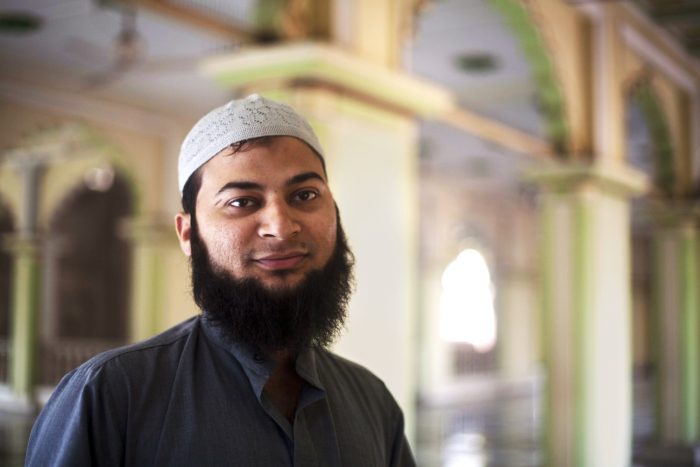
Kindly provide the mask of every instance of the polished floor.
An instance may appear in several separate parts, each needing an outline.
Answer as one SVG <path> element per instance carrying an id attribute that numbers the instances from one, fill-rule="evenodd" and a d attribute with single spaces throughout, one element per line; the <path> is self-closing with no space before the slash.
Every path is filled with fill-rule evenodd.
<path id="1" fill-rule="evenodd" d="M 447 404 L 436 401 L 424 401 L 419 405 L 416 450 L 419 467 L 540 467 L 543 461 L 542 442 L 540 435 L 542 407 L 541 401 L 542 383 L 533 380 L 524 384 L 505 384 L 494 382 L 488 390 L 482 390 L 465 399 L 451 399 Z M 689 447 L 655 445 L 653 441 L 654 419 L 652 374 L 641 372 L 635 378 L 633 389 L 634 411 L 633 430 L 634 439 L 632 467 L 700 467 L 700 450 L 696 453 Z"/>
<path id="2" fill-rule="evenodd" d="M 24 457 L 28 436 L 35 417 L 26 415 L 10 413 L 0 411 L 0 466 L 5 467 L 20 467 L 24 465 Z"/>

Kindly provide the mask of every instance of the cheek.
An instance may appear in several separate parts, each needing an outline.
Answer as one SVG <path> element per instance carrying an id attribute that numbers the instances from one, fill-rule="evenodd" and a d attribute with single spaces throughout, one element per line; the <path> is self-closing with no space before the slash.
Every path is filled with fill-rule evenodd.
<path id="1" fill-rule="evenodd" d="M 331 256 L 336 244 L 337 240 L 337 221 L 333 215 L 333 220 L 326 225 L 323 232 L 323 238 L 324 246 L 326 251 L 326 255 L 328 258 Z"/>
<path id="2" fill-rule="evenodd" d="M 246 246 L 243 242 L 243 234 L 236 229 L 227 228 L 218 224 L 217 226 L 209 226 L 205 231 L 200 234 L 208 250 L 210 258 L 220 265 L 231 265 L 241 261 L 240 256 L 246 252 Z"/>

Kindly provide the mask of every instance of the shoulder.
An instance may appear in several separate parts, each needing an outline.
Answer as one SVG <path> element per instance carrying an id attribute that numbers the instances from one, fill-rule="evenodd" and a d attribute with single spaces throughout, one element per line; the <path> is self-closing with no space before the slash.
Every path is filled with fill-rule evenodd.
<path id="1" fill-rule="evenodd" d="M 106 351 L 93 357 L 65 376 L 59 386 L 63 386 L 68 383 L 81 385 L 99 381 L 104 379 L 111 380 L 119 376 L 128 376 L 132 372 L 141 373 L 154 369 L 166 359 L 178 360 L 183 349 L 190 338 L 196 334 L 199 324 L 199 316 L 191 318 L 153 337 L 143 341 Z"/>
<path id="2" fill-rule="evenodd" d="M 323 349 L 316 349 L 317 364 L 323 369 L 331 369 L 340 372 L 345 375 L 369 381 L 376 384 L 383 384 L 379 378 L 367 368 L 355 362 L 327 350 Z"/>
<path id="3" fill-rule="evenodd" d="M 325 390 L 330 409 L 336 419 L 343 421 L 336 425 L 338 439 L 341 444 L 349 446 L 363 446 L 364 451 L 376 453 L 385 460 L 376 464 L 389 465 L 414 465 L 404 435 L 404 420 L 402 411 L 383 381 L 368 369 L 357 363 L 327 351 L 317 349 L 316 356 L 317 370 Z M 347 465 L 360 465 L 358 461 L 351 461 Z M 350 448 L 346 453 L 352 456 Z"/>
<path id="4" fill-rule="evenodd" d="M 339 389 L 349 390 L 355 394 L 368 400 L 372 400 L 393 410 L 398 410 L 398 406 L 384 382 L 370 370 L 363 366 L 329 351 L 321 349 L 316 349 L 316 359 L 319 376 L 327 388 L 332 387 Z"/>

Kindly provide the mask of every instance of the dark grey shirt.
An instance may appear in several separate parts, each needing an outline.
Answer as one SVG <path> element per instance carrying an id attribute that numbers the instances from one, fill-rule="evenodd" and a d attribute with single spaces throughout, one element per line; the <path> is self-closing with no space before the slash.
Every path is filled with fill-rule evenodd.
<path id="1" fill-rule="evenodd" d="M 405 437 L 402 412 L 383 383 L 366 369 L 326 351 L 315 349 L 301 354 L 297 360 L 297 371 L 305 381 L 293 424 L 278 412 L 265 397 L 263 388 L 273 368 L 272 362 L 239 346 L 228 344 L 204 318 L 195 317 L 145 342 L 106 352 L 90 360 L 63 378 L 33 427 L 26 456 L 27 466 L 310 466 L 415 466 Z"/>

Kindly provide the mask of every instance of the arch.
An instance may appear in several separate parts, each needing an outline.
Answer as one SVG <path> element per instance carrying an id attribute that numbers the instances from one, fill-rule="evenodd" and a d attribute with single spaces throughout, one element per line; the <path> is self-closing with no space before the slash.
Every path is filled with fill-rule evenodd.
<path id="1" fill-rule="evenodd" d="M 441 278 L 441 285 L 439 331 L 441 340 L 449 345 L 453 362 L 453 376 L 458 378 L 478 373 L 495 371 L 495 356 L 498 337 L 495 295 L 495 287 L 492 281 L 492 274 L 486 258 L 476 243 L 471 241 L 463 244 L 464 248 L 450 261 L 444 269 Z"/>
<path id="2" fill-rule="evenodd" d="M 124 151 L 97 131 L 86 125 L 75 123 L 67 123 L 56 128 L 42 131 L 34 136 L 34 141 L 50 141 L 54 144 L 62 144 L 65 150 L 61 155 L 61 163 L 50 165 L 45 175 L 40 211 L 41 225 L 47 226 L 51 217 L 58 207 L 59 201 L 64 199 L 68 187 L 81 186 L 94 170 L 109 169 L 118 174 L 121 181 L 125 182 L 132 200 L 135 213 L 141 213 L 143 209 L 143 195 L 139 178 L 132 167 L 128 165 Z"/>
<path id="3" fill-rule="evenodd" d="M 543 40 L 538 27 L 534 22 L 527 7 L 523 2 L 516 0 L 488 0 L 489 4 L 502 15 L 518 40 L 524 54 L 530 65 L 533 78 L 537 87 L 538 104 L 544 118 L 547 136 L 555 150 L 556 154 L 565 154 L 566 147 L 569 136 L 563 93 L 549 52 Z"/>
<path id="4" fill-rule="evenodd" d="M 648 155 L 651 173 L 649 173 L 653 181 L 654 191 L 666 197 L 672 197 L 674 193 L 674 187 L 677 182 L 674 167 L 674 148 L 665 113 L 657 92 L 654 88 L 653 81 L 645 72 L 629 82 L 626 94 L 626 109 L 628 116 L 628 121 L 637 115 L 643 119 L 644 128 L 648 133 Z M 628 162 L 635 164 L 641 169 L 646 170 L 640 163 L 637 154 L 631 154 L 628 148 Z M 631 135 L 626 135 L 628 141 Z"/>
<path id="5" fill-rule="evenodd" d="M 110 179 L 104 175 L 100 185 L 100 178 L 75 185 L 60 202 L 50 220 L 44 242 L 43 278 L 42 341 L 42 382 L 52 384 L 63 373 L 97 352 L 125 342 L 128 336 L 131 277 L 131 262 L 130 245 L 121 235 L 121 222 L 133 214 L 133 202 L 131 190 L 121 174 L 115 172 Z"/>
<path id="6" fill-rule="evenodd" d="M 442 313 L 441 334 L 444 339 L 451 342 L 463 342 L 471 344 L 477 351 L 485 352 L 494 347 L 496 340 L 496 333 L 493 286 L 490 271 L 483 255 L 477 250 L 469 248 L 461 251 L 446 267 L 442 276 L 443 293 L 441 307 Z"/>
<path id="7" fill-rule="evenodd" d="M 131 257 L 128 244 L 120 238 L 121 250 L 108 254 L 123 260 L 110 279 L 116 283 L 123 296 L 114 297 L 90 307 L 84 305 L 88 299 L 99 302 L 106 289 L 93 290 L 98 283 L 104 284 L 107 267 L 100 269 L 98 264 L 107 256 L 88 252 L 77 256 L 83 259 L 92 256 L 97 262 L 97 272 L 92 274 L 76 273 L 75 269 L 82 269 L 61 253 L 61 228 L 57 229 L 57 218 L 68 222 L 70 232 L 99 233 L 108 227 L 112 232 L 110 240 L 114 243 L 118 226 L 117 218 L 142 212 L 143 200 L 138 174 L 132 170 L 126 153 L 96 130 L 84 124 L 71 122 L 36 130 L 20 141 L 11 152 L 20 160 L 34 158 L 43 171 L 37 188 L 38 206 L 36 225 L 42 235 L 41 291 L 42 305 L 40 312 L 39 384 L 55 384 L 62 375 L 96 353 L 125 342 L 128 326 L 129 291 L 131 283 Z M 99 222 L 80 223 L 79 217 L 86 214 L 95 198 L 108 196 L 116 190 L 125 210 L 114 213 L 114 209 L 104 209 L 105 219 Z M 95 244 L 81 237 L 72 243 L 81 251 Z M 16 183 L 19 194 L 15 201 L 21 206 L 22 180 Z M 117 311 L 111 317 L 109 301 Z M 102 210 L 93 207 L 92 212 L 99 215 Z M 5 170 L 3 176 L 12 175 L 11 170 Z M 68 315 L 60 310 L 73 309 Z"/>
<path id="8" fill-rule="evenodd" d="M 67 189 L 82 184 L 88 173 L 94 169 L 109 168 L 119 174 L 130 190 L 135 213 L 143 212 L 143 195 L 138 175 L 129 164 L 125 153 L 119 146 L 91 127 L 82 123 L 66 122 L 55 126 L 38 129 L 16 143 L 12 151 L 15 157 L 30 159 L 35 157 L 44 169 L 39 204 L 39 225 L 46 227 L 60 200 L 64 198 Z M 20 192 L 21 183 L 11 171 L 11 167 L 0 173 L 2 180 L 6 179 Z M 14 204 L 20 205 L 19 193 L 13 193 Z"/>
<path id="9" fill-rule="evenodd" d="M 109 187 L 97 189 L 93 186 L 84 185 L 75 187 L 55 212 L 49 225 L 46 248 L 53 252 L 46 262 L 55 261 L 59 264 L 52 265 L 61 273 L 54 277 L 45 277 L 46 281 L 56 280 L 54 291 L 47 299 L 57 305 L 59 316 L 57 330 L 59 337 L 72 338 L 92 338 L 124 340 L 127 334 L 126 322 L 128 309 L 129 267 L 128 245 L 119 235 L 119 222 L 132 214 L 130 193 L 127 185 L 120 176 L 115 176 Z"/>

